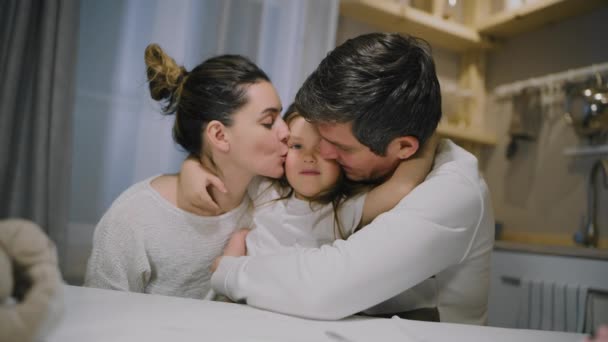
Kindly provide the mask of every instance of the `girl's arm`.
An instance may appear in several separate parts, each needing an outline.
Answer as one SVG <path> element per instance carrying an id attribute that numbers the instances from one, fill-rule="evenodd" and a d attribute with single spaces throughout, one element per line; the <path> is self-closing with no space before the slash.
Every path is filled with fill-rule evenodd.
<path id="1" fill-rule="evenodd" d="M 187 200 L 195 206 L 206 210 L 209 208 L 219 210 L 218 204 L 212 199 L 208 190 L 208 186 L 214 186 L 222 192 L 226 192 L 226 189 L 223 183 L 219 178 L 203 167 L 203 166 L 195 157 L 188 157 L 182 164 L 178 178 L 178 185 L 180 190 L 184 195 Z"/>
<path id="2" fill-rule="evenodd" d="M 432 166 L 439 138 L 433 135 L 427 142 L 423 148 L 411 158 L 401 162 L 389 180 L 376 187 L 369 192 L 366 197 L 363 209 L 363 213 L 359 227 L 363 227 L 371 222 L 379 215 L 391 209 L 396 205 L 417 186 L 422 183 L 430 171 Z"/>

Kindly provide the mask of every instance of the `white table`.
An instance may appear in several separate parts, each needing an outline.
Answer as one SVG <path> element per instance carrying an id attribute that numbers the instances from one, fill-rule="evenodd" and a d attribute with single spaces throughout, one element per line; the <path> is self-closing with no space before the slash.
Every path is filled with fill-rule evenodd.
<path id="1" fill-rule="evenodd" d="M 324 341 L 343 342 L 372 341 L 467 341 L 566 342 L 581 341 L 584 335 L 542 331 L 508 329 L 454 324 L 412 321 L 395 318 L 391 319 L 360 318 L 355 317 L 339 321 L 318 321 L 302 319 L 260 310 L 244 305 L 95 289 L 65 286 L 65 314 L 59 325 L 45 340 L 50 342 L 93 341 L 170 341 Z"/>

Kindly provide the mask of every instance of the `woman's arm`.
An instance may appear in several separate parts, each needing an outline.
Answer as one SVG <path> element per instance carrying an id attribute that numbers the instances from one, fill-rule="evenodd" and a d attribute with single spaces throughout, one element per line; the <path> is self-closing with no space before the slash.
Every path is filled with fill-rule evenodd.
<path id="1" fill-rule="evenodd" d="M 382 184 L 376 187 L 369 192 L 366 197 L 363 209 L 363 213 L 359 227 L 363 227 L 371 222 L 379 215 L 391 209 L 425 179 L 432 167 L 433 162 L 439 138 L 433 135 L 427 142 L 423 148 L 411 158 L 401 162 L 390 178 Z"/>

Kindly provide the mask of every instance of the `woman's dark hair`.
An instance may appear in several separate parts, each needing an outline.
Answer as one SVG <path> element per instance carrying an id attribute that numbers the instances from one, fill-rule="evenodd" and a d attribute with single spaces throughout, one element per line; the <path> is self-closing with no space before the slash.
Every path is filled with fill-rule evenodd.
<path id="1" fill-rule="evenodd" d="M 336 238 L 344 239 L 347 237 L 340 222 L 338 212 L 343 203 L 349 198 L 368 190 L 368 186 L 360 183 L 356 183 L 349 180 L 345 177 L 344 171 L 340 169 L 339 177 L 334 187 L 320 193 L 315 196 L 306 198 L 310 204 L 311 210 L 315 210 L 314 205 L 319 204 L 323 205 L 331 202 L 334 214 L 334 232 Z M 293 194 L 294 190 L 289 183 L 285 172 L 282 177 L 273 182 L 280 196 L 277 200 L 282 200 L 290 198 Z M 292 121 L 301 116 L 297 110 L 295 104 L 292 103 L 285 112 L 283 118 L 288 127 Z"/>
<path id="2" fill-rule="evenodd" d="M 352 134 L 364 145 L 377 155 L 385 155 L 388 144 L 396 138 L 403 136 L 415 136 L 419 141 L 421 147 L 433 133 L 441 118 L 441 100 L 440 87 L 428 43 L 415 37 L 384 33 L 372 33 L 350 39 L 329 53 L 314 72 L 310 75 L 297 93 L 295 101 L 297 109 L 303 117 L 312 122 L 352 123 Z"/>
<path id="3" fill-rule="evenodd" d="M 150 92 L 153 99 L 164 103 L 163 112 L 168 115 L 175 113 L 176 117 L 173 128 L 173 139 L 193 156 L 200 157 L 202 153 L 202 133 L 209 122 L 216 120 L 227 126 L 231 126 L 233 114 L 247 103 L 247 86 L 261 81 L 269 81 L 268 76 L 250 60 L 242 56 L 236 55 L 224 55 L 211 58 L 202 63 L 189 72 L 184 67 L 179 65 L 156 44 L 149 44 L 145 51 L 145 60 Z"/>

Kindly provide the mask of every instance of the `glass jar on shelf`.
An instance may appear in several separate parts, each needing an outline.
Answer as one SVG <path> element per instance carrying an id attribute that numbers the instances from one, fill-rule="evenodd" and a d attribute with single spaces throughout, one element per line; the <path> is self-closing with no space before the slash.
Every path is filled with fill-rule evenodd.
<path id="1" fill-rule="evenodd" d="M 450 80 L 440 79 L 442 102 L 442 113 L 444 122 L 449 125 L 455 127 L 468 127 L 470 119 L 466 112 L 466 101 L 471 101 L 471 92 L 458 86 L 455 82 Z"/>

